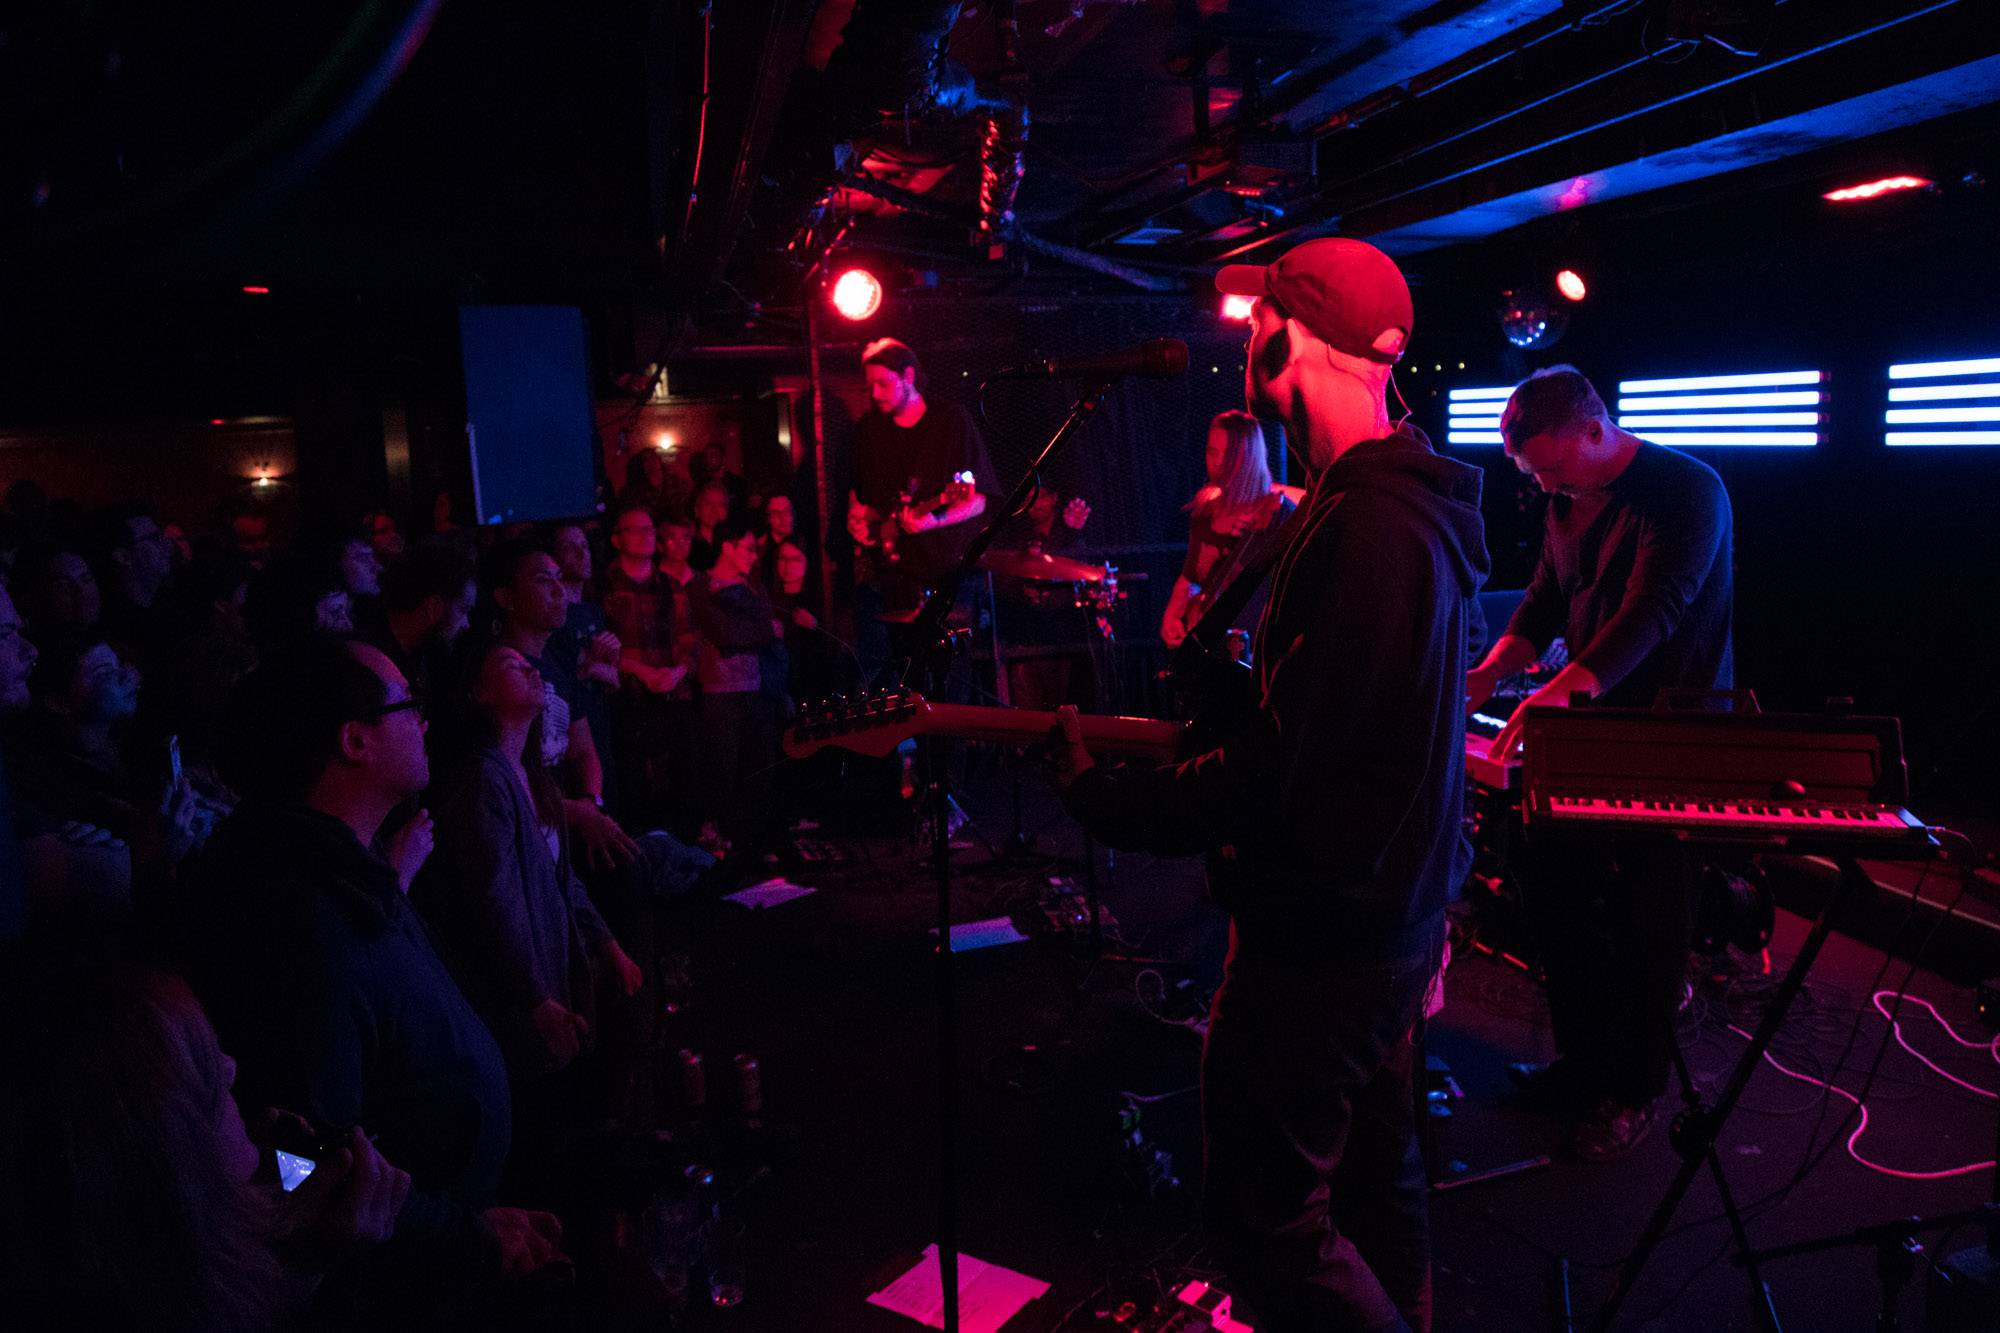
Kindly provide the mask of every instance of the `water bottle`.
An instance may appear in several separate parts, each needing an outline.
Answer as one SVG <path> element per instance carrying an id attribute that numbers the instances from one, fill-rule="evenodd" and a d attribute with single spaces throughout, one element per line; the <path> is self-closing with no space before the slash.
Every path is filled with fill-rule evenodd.
<path id="1" fill-rule="evenodd" d="M 738 1209 L 725 1205 L 713 1171 L 696 1163 L 688 1167 L 686 1173 L 700 1222 L 700 1265 L 706 1276 L 710 1304 L 717 1308 L 732 1308 L 743 1303 L 746 1293 L 746 1238 L 743 1220 Z"/>
<path id="2" fill-rule="evenodd" d="M 685 1189 L 663 1189 L 655 1193 L 638 1219 L 637 1238 L 638 1250 L 655 1279 L 664 1304 L 672 1317 L 678 1319 L 687 1310 L 690 1274 L 697 1252 L 701 1223 L 693 1197 Z"/>

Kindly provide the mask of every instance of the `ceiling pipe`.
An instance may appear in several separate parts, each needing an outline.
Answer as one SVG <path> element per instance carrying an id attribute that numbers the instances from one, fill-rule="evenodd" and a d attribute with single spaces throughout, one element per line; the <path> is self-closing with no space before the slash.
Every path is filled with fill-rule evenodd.
<path id="1" fill-rule="evenodd" d="M 1385 111 L 1416 100 L 1573 29 L 1600 23 L 1633 6 L 1630 0 L 1610 0 L 1579 14 L 1568 6 L 1529 21 L 1476 48 L 1401 83 L 1378 89 L 1316 122 L 1307 133 L 1309 138 L 1355 128 Z M 1280 123 L 1287 114 L 1351 67 L 1337 57 L 1296 76 L 1260 97 L 1255 121 L 1233 120 L 1218 127 L 1212 135 L 1187 140 L 1152 165 L 1126 174 L 1104 204 L 1110 204 L 1136 187 L 1178 167 L 1192 167 L 1198 159 L 1216 161 L 1229 157 L 1244 134 Z M 1188 182 L 1172 193 L 1177 202 L 1206 191 L 1190 171 Z M 1065 227 L 1083 225 L 1103 207 L 1088 203 L 1087 211 L 1065 220 Z M 1128 212 L 1144 212 L 1145 200 L 1131 206 Z"/>

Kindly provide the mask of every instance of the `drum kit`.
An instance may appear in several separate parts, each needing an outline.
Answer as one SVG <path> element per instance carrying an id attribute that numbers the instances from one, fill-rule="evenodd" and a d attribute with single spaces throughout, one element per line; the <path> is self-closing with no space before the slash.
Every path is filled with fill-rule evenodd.
<path id="1" fill-rule="evenodd" d="M 1127 594 L 1120 589 L 1120 574 L 1115 566 L 1094 564 L 1045 552 L 1035 545 L 1024 549 L 997 548 L 987 552 L 978 564 L 993 577 L 996 595 L 1037 608 L 1081 611 L 1091 616 L 1100 634 L 1107 638 L 1115 636 L 1111 617 Z M 1124 576 L 1127 583 L 1144 580 L 1144 573 Z"/>

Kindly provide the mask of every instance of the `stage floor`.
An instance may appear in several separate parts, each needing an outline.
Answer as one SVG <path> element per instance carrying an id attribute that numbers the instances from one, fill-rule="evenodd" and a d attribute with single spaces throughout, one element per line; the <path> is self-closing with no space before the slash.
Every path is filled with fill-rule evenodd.
<path id="1" fill-rule="evenodd" d="M 962 1095 L 960 1237 L 965 1252 L 1052 1283 L 1006 1330 L 1087 1328 L 1108 1284 L 1136 1297 L 1214 1273 L 1192 1224 L 1199 1175 L 1198 1032 L 1173 1021 L 1218 979 L 1227 921 L 1203 898 L 1198 864 L 1120 855 L 1109 869 L 1098 852 L 1103 900 L 1118 923 L 1094 969 L 1078 941 L 1054 934 L 958 955 Z M 935 1234 L 934 1005 L 929 939 L 936 882 L 905 839 L 826 839 L 849 858 L 793 874 L 817 893 L 758 913 L 724 904 L 701 916 L 696 1022 L 714 1080 L 737 1050 L 758 1056 L 778 1148 L 775 1171 L 755 1201 L 747 1301 L 697 1318 L 695 1326 L 761 1330 L 917 1328 L 863 1300 L 913 1263 Z M 1677 1165 L 1662 1121 L 1632 1158 L 1592 1167 L 1563 1158 L 1554 1122 L 1518 1107 L 1508 1094 L 1507 1063 L 1551 1055 L 1545 1010 L 1533 981 L 1507 963 L 1462 949 L 1429 1043 L 1465 1094 L 1431 1122 L 1442 1176 L 1548 1154 L 1552 1165 L 1435 1196 L 1436 1328 L 1478 1331 L 1555 1328 L 1550 1280 L 1560 1256 L 1570 1265 L 1578 1327 L 1585 1327 Z M 1989 1195 L 1990 1169 L 1939 1180 L 1896 1179 L 1861 1167 L 1846 1152 L 1850 1104 L 1822 1093 L 1762 1066 L 1720 1144 L 1755 1243 L 1772 1246 L 1897 1217 L 1967 1208 Z M 1993 1157 L 1996 1104 L 1952 1085 L 1890 1042 L 1874 1083 L 1860 1155 L 1900 1170 L 1926 1173 Z M 1726 1226 L 1704 1175 L 1626 1307 L 1621 1329 L 1752 1329 L 1745 1275 L 1723 1260 Z M 1883 1044 L 1888 1024 L 1864 1009 L 1884 955 L 1836 933 L 1774 1051 L 1798 1072 L 1823 1076 L 1856 1032 L 1839 1085 L 1856 1090 Z M 1081 842 L 1034 777 L 1027 782 L 1028 823 L 1046 857 L 1003 869 L 978 850 L 965 854 L 952 899 L 958 921 L 1009 915 L 1027 928 L 1051 873 L 1082 881 Z M 1788 1328 L 1870 1330 L 1878 1297 L 1873 1252 L 1851 1249 L 1775 1261 L 1766 1272 Z M 1740 1052 L 1768 983 L 1754 973 L 1699 990 L 1682 1023 L 1684 1046 L 1702 1084 L 1716 1086 Z M 2000 1071 L 1984 1048 L 1961 1048 L 1917 1005 L 1902 1014 L 1910 1044 L 1971 1084 L 2000 1089 Z M 1168 1154 L 1180 1186 L 1155 1182 L 1118 1147 L 1124 1093 L 1140 1095 L 1145 1141 Z M 1973 1040 L 1985 1040 L 1966 992 L 1919 968 L 1907 985 Z M 991 773 L 967 784 L 978 832 L 998 842 L 1011 830 L 1007 784 Z M 1784 913 L 1770 959 L 1782 971 L 1806 927 Z M 1786 1195 L 1816 1123 L 1826 1158 Z M 1921 1326 L 1923 1271 L 1901 1303 L 1908 1326 Z M 1901 987 L 1908 964 L 1897 960 L 1876 986 Z"/>

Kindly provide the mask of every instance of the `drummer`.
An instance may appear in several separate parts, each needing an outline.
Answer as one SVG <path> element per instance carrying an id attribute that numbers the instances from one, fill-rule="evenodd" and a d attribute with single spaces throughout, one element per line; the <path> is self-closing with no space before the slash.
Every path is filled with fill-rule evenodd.
<path id="1" fill-rule="evenodd" d="M 1089 645 L 1090 617 L 1075 606 L 1076 561 L 1064 560 L 1052 567 L 1050 580 L 1035 579 L 1033 562 L 1007 558 L 1018 552 L 1040 558 L 1078 545 L 1092 508 L 1081 495 L 1065 501 L 1057 491 L 1044 485 L 1037 490 L 1028 509 L 1002 527 L 987 566 L 995 571 L 995 589 L 1001 600 L 994 611 L 1006 668 L 1008 702 L 1015 707 L 1049 709 L 1068 703 L 1095 710 L 1096 678 Z"/>
<path id="2" fill-rule="evenodd" d="M 1055 553 L 1076 545 L 1091 513 L 1089 502 L 1081 496 L 1073 497 L 1064 505 L 1061 494 L 1051 487 L 1039 486 L 1025 512 L 1007 524 L 996 538 L 996 546 Z"/>

